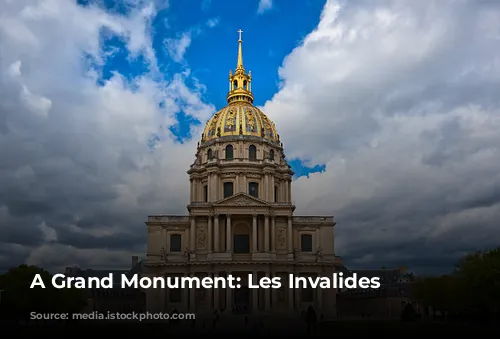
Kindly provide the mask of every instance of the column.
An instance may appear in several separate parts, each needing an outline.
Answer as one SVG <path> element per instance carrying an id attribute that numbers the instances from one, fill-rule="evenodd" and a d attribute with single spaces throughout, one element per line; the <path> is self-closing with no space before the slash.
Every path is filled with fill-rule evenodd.
<path id="1" fill-rule="evenodd" d="M 274 253 L 276 249 L 276 244 L 275 239 L 276 233 L 275 220 L 275 216 L 272 216 L 271 219 L 271 252 Z"/>
<path id="2" fill-rule="evenodd" d="M 231 312 L 232 306 L 232 290 L 233 289 L 229 288 L 228 284 L 226 284 L 226 305 L 225 312 Z M 231 273 L 232 272 L 227 272 L 227 275 L 230 275 Z"/>
<path id="3" fill-rule="evenodd" d="M 216 253 L 219 252 L 219 241 L 220 237 L 219 228 L 219 215 L 217 214 L 215 214 L 214 219 L 214 250 Z"/>
<path id="4" fill-rule="evenodd" d="M 194 192 L 194 188 L 193 179 L 190 179 L 190 200 L 191 202 L 195 201 Z"/>
<path id="5" fill-rule="evenodd" d="M 208 288 L 208 309 L 212 309 L 213 311 L 214 300 L 213 302 L 214 296 L 214 288 Z M 213 278 L 212 275 L 212 273 L 207 273 L 207 277 Z"/>
<path id="6" fill-rule="evenodd" d="M 232 239 L 231 232 L 231 216 L 232 215 L 228 214 L 226 216 L 226 252 L 229 253 L 231 252 L 231 237 Z"/>
<path id="7" fill-rule="evenodd" d="M 213 238 L 213 234 L 212 219 L 213 219 L 212 215 L 209 215 L 208 218 L 208 238 L 207 251 L 208 253 L 212 253 L 213 252 L 212 248 Z"/>
<path id="8" fill-rule="evenodd" d="M 189 290 L 188 288 L 184 288 L 183 290 L 182 288 L 183 293 L 182 300 L 183 309 L 186 311 L 187 311 L 189 306 L 188 302 L 189 296 Z M 183 275 L 186 277 L 187 277 L 188 274 L 187 273 Z"/>
<path id="9" fill-rule="evenodd" d="M 258 311 L 258 289 L 254 288 L 253 290 L 252 288 L 252 309 L 253 313 L 259 312 Z M 252 275 L 252 277 L 253 285 L 257 285 L 258 281 L 258 272 L 256 271 L 254 271 Z"/>
<path id="10" fill-rule="evenodd" d="M 271 295 L 272 305 L 272 309 L 275 309 L 276 311 L 277 305 L 277 289 L 273 288 L 272 290 L 271 288 Z M 277 273 L 276 272 L 271 275 L 272 277 L 276 277 L 277 275 Z M 284 279 L 281 279 L 282 283 L 286 283 L 282 280 Z"/>
<path id="11" fill-rule="evenodd" d="M 291 288 L 287 288 L 288 292 L 288 300 L 289 308 L 290 310 L 294 310 L 294 290 L 296 289 Z M 290 274 L 293 272 L 287 272 L 289 273 L 288 278 L 289 280 L 290 278 Z M 290 280 L 288 282 L 288 286 L 290 286 Z"/>
<path id="12" fill-rule="evenodd" d="M 190 311 L 194 311 L 195 309 L 195 296 L 196 288 L 189 288 L 191 289 L 186 289 L 190 291 L 189 306 Z M 196 275 L 193 273 L 191 273 L 191 278 L 192 278 Z"/>
<path id="13" fill-rule="evenodd" d="M 219 303 L 220 299 L 219 292 L 219 288 L 213 288 L 214 298 L 214 302 L 213 306 L 214 310 L 219 309 Z M 219 274 L 218 273 L 214 273 L 213 275 L 214 277 L 214 281 L 218 278 Z"/>
<path id="14" fill-rule="evenodd" d="M 252 238 L 253 248 L 253 252 L 257 252 L 258 251 L 258 247 L 257 230 L 257 215 L 255 214 L 251 217 L 253 217 L 252 232 Z"/>
<path id="15" fill-rule="evenodd" d="M 321 238 L 320 227 L 318 226 L 315 231 L 315 245 L 317 251 L 320 247 L 321 249 Z"/>
<path id="16" fill-rule="evenodd" d="M 190 234 L 190 250 L 193 251 L 195 250 L 195 234 L 196 236 L 195 228 L 196 218 L 193 216 L 191 216 Z"/>
<path id="17" fill-rule="evenodd" d="M 269 253 L 269 215 L 265 215 L 264 230 L 264 248 L 266 253 Z"/>
<path id="18" fill-rule="evenodd" d="M 322 288 L 318 288 L 316 289 L 317 293 L 317 308 L 319 311 L 320 312 L 318 313 L 322 313 L 323 303 Z M 318 274 L 318 278 L 320 275 L 321 274 Z"/>
<path id="19" fill-rule="evenodd" d="M 289 254 L 293 253 L 293 240 L 292 221 L 292 217 L 290 214 L 288 217 L 287 241 L 288 239 L 288 252 Z"/>
<path id="20" fill-rule="evenodd" d="M 271 290 L 272 289 L 268 288 L 264 290 L 265 296 L 265 309 L 266 311 L 270 310 L 271 306 L 271 302 L 270 297 Z M 269 278 L 270 276 L 269 272 L 266 272 L 266 277 Z"/>

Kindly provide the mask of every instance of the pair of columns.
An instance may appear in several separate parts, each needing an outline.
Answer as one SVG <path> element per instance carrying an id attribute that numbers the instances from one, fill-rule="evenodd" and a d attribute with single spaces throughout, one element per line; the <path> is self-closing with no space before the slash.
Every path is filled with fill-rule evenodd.
<path id="1" fill-rule="evenodd" d="M 276 233 L 276 227 L 275 216 L 271 217 L 266 214 L 264 220 L 264 248 L 260 249 L 258 245 L 258 230 L 257 214 L 252 214 L 252 242 L 253 246 L 252 251 L 257 252 L 260 250 L 267 253 L 276 248 L 276 241 L 275 237 Z M 220 234 L 219 215 L 217 214 L 212 219 L 212 215 L 208 217 L 208 252 L 220 252 L 220 237 L 218 236 Z M 232 232 L 231 215 L 226 213 L 226 253 L 232 253 Z M 196 221 L 195 217 L 191 217 L 190 232 L 190 243 L 189 248 L 193 251 L 196 247 Z M 288 244 L 287 248 L 289 253 L 293 253 L 293 244 L 292 221 L 292 217 L 288 216 L 288 229 L 287 233 Z M 271 231 L 270 228 L 270 218 L 271 220 Z M 212 235 L 217 235 L 214 239 Z M 212 250 L 212 244 L 213 243 L 214 247 Z"/>

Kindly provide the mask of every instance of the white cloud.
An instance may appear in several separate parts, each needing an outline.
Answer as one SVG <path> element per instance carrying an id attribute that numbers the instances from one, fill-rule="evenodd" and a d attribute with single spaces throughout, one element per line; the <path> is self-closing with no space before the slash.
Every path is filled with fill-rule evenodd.
<path id="1" fill-rule="evenodd" d="M 28 262 L 55 267 L 68 258 L 83 266 L 129 264 L 129 253 L 143 253 L 146 235 L 143 223 L 148 213 L 175 213 L 186 209 L 189 187 L 185 172 L 193 160 L 197 139 L 180 144 L 168 129 L 177 124 L 175 114 L 182 108 L 186 113 L 204 121 L 213 113 L 213 107 L 202 102 L 200 89 L 189 89 L 185 83 L 190 73 L 170 74 L 173 79 L 170 83 L 157 82 L 157 61 L 152 46 L 151 21 L 157 10 L 152 1 L 124 16 L 110 14 L 97 7 L 82 7 L 71 1 L 36 0 L 19 0 L 0 3 L 0 41 L 0 152 L 3 166 L 0 170 L 1 241 L 0 266 L 11 265 L 13 258 L 26 257 Z M 151 73 L 129 80 L 117 72 L 103 85 L 96 84 L 100 66 L 107 60 L 99 37 L 104 28 L 110 33 L 123 38 L 131 58 L 141 54 L 147 60 Z M 84 54 L 98 64 L 96 71 L 88 69 Z M 147 145 L 154 134 L 160 139 L 153 151 Z M 176 55 L 181 56 L 188 44 L 180 44 Z"/>
<path id="2" fill-rule="evenodd" d="M 273 5 L 272 0 L 260 0 L 258 6 L 257 12 L 258 14 L 262 14 L 270 10 L 270 8 L 271 10 Z"/>
<path id="3" fill-rule="evenodd" d="M 500 7 L 496 4 L 471 1 L 437 1 L 403 2 L 399 1 L 349 2 L 327 1 L 317 27 L 285 59 L 279 71 L 282 81 L 280 90 L 263 108 L 276 123 L 289 158 L 300 158 L 310 165 L 326 164 L 326 171 L 297 179 L 292 186 L 298 213 L 335 214 L 339 223 L 337 230 L 337 253 L 352 259 L 358 258 L 385 265 L 396 264 L 406 255 L 406 262 L 399 263 L 417 265 L 430 257 L 437 262 L 440 256 L 450 261 L 465 250 L 472 250 L 482 246 L 491 246 L 500 233 L 494 226 L 500 216 L 500 195 L 496 189 L 500 183 L 500 140 L 499 61 Z"/>

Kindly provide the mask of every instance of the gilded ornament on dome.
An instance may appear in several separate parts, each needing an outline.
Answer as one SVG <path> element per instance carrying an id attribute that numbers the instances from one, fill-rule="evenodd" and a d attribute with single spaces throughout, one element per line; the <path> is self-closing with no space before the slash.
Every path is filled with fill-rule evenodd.
<path id="1" fill-rule="evenodd" d="M 236 115 L 235 111 L 232 109 L 231 109 L 228 114 L 226 118 L 225 125 L 226 126 L 225 130 L 227 131 L 227 130 L 231 131 L 234 130 L 236 123 L 236 119 L 235 115 Z"/>

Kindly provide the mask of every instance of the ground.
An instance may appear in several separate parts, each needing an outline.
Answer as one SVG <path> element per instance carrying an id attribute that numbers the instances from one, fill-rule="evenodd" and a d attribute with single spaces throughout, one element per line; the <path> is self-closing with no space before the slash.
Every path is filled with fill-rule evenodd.
<path id="1" fill-rule="evenodd" d="M 265 319 L 247 319 L 243 316 L 236 316 L 227 321 L 225 325 L 221 324 L 212 327 L 212 322 L 208 320 L 201 322 L 184 321 L 173 326 L 159 323 L 130 323 L 121 321 L 112 323 L 87 321 L 69 325 L 65 324 L 47 325 L 41 326 L 37 325 L 25 326 L 18 331 L 19 335 L 42 335 L 46 334 L 53 335 L 60 331 L 64 333 L 81 333 L 87 331 L 95 336 L 101 333 L 114 333 L 121 332 L 125 335 L 143 335 L 147 333 L 148 337 L 153 334 L 168 335 L 180 335 L 195 334 L 199 335 L 212 334 L 221 334 L 253 337 L 266 335 L 273 336 L 303 336 L 308 334 L 307 327 L 304 323 L 298 321 L 290 322 Z M 310 333 L 310 336 L 346 337 L 371 336 L 383 335 L 393 337 L 422 337 L 430 335 L 442 336 L 461 335 L 472 335 L 476 338 L 497 333 L 498 329 L 495 325 L 489 326 L 425 322 L 405 323 L 398 321 L 332 321 L 318 324 L 315 333 Z"/>

